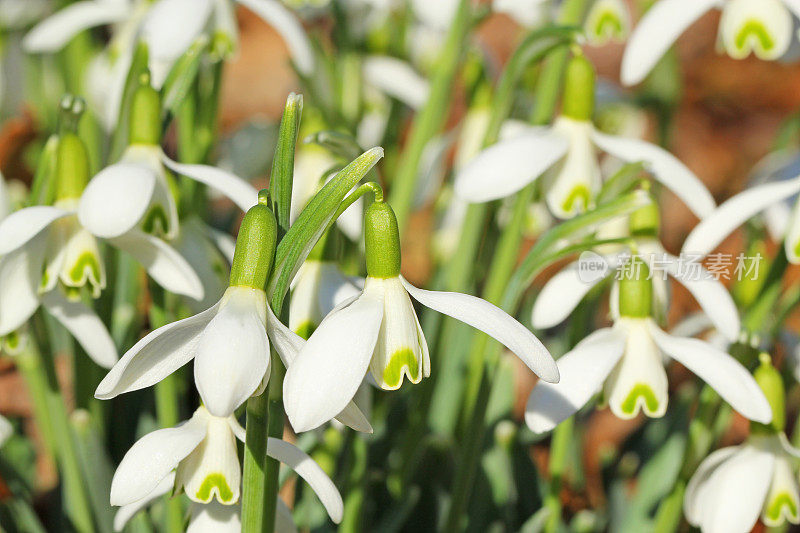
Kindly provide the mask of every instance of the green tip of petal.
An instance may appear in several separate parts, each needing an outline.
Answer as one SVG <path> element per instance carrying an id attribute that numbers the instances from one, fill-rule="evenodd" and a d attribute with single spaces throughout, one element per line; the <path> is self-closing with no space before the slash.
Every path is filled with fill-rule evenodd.
<path id="1" fill-rule="evenodd" d="M 790 493 L 784 491 L 775 495 L 768 503 L 765 507 L 764 515 L 768 521 L 775 525 L 780 524 L 784 522 L 783 518 L 784 514 L 789 516 L 796 520 L 798 517 L 798 510 L 797 505 Z M 785 514 L 784 509 L 786 510 Z"/>
<path id="2" fill-rule="evenodd" d="M 295 333 L 303 339 L 308 340 L 313 333 L 316 329 L 315 324 L 309 320 L 302 323 L 296 328 Z"/>
<path id="3" fill-rule="evenodd" d="M 734 42 L 737 50 L 744 53 L 748 51 L 748 45 L 754 41 L 758 42 L 762 51 L 767 52 L 771 51 L 775 46 L 775 42 L 768 30 L 761 21 L 753 19 L 748 21 L 744 24 L 736 35 Z"/>
<path id="4" fill-rule="evenodd" d="M 215 492 L 217 498 L 220 503 L 227 504 L 233 503 L 234 495 L 224 475 L 220 473 L 215 473 L 207 475 L 196 494 L 196 498 L 203 502 L 210 502 Z"/>
<path id="5" fill-rule="evenodd" d="M 643 406 L 646 413 L 651 416 L 659 411 L 660 403 L 655 394 L 650 386 L 646 384 L 641 383 L 634 386 L 620 406 L 623 413 L 630 416 L 635 416 L 639 403 Z"/>
<path id="6" fill-rule="evenodd" d="M 383 382 L 386 388 L 395 389 L 399 388 L 402 382 L 404 373 L 412 383 L 420 383 L 421 377 L 419 362 L 413 351 L 409 347 L 395 352 L 383 372 Z"/>

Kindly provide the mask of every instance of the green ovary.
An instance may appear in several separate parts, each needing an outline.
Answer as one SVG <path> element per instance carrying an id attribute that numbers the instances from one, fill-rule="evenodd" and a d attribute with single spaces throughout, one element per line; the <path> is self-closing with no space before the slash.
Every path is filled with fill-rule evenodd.
<path id="1" fill-rule="evenodd" d="M 607 11 L 598 16 L 593 27 L 593 33 L 599 37 L 607 35 L 619 38 L 624 36 L 622 23 L 615 13 Z"/>
<path id="2" fill-rule="evenodd" d="M 796 504 L 788 492 L 781 492 L 771 499 L 770 503 L 765 510 L 765 516 L 771 521 L 776 523 L 780 520 L 783 508 L 787 507 L 789 512 L 789 516 L 793 517 L 797 517 L 798 511 Z"/>
<path id="3" fill-rule="evenodd" d="M 624 413 L 628 415 L 634 415 L 638 401 L 640 397 L 644 399 L 646 410 L 650 413 L 655 413 L 659 407 L 659 402 L 655 394 L 649 385 L 640 383 L 634 386 L 626 398 L 622 403 L 621 408 Z"/>
<path id="4" fill-rule="evenodd" d="M 225 477 L 219 473 L 214 473 L 207 476 L 198 490 L 195 496 L 200 500 L 206 502 L 210 501 L 214 489 L 216 488 L 219 502 L 224 503 L 232 503 L 233 497 L 233 493 L 229 486 Z"/>
<path id="5" fill-rule="evenodd" d="M 419 362 L 410 348 L 406 348 L 397 351 L 393 354 L 383 373 L 383 380 L 386 385 L 391 388 L 396 388 L 400 386 L 403 374 L 403 369 L 408 368 L 407 373 L 411 382 L 416 383 L 420 382 L 419 373 Z"/>
<path id="6" fill-rule="evenodd" d="M 584 210 L 588 207 L 591 196 L 591 193 L 588 187 L 584 185 L 579 185 L 573 188 L 562 206 L 565 212 L 571 212 L 575 209 L 577 202 L 580 201 Z"/>
<path id="7" fill-rule="evenodd" d="M 295 333 L 302 338 L 308 340 L 317 327 L 311 321 L 307 321 L 302 323 L 296 328 Z"/>
<path id="8" fill-rule="evenodd" d="M 152 206 L 145 216 L 142 223 L 142 228 L 144 232 L 154 235 L 167 233 L 169 225 L 167 215 L 165 209 L 159 204 L 157 204 Z"/>
<path id="9" fill-rule="evenodd" d="M 736 47 L 740 50 L 745 50 L 745 46 L 752 35 L 760 42 L 762 50 L 768 51 L 774 48 L 775 44 L 768 31 L 760 21 L 754 20 L 750 20 L 745 24 L 737 34 L 735 40 Z"/>

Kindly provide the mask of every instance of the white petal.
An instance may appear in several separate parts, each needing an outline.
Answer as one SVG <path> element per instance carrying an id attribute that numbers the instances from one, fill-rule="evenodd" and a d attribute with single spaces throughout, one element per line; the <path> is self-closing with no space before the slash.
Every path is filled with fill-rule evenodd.
<path id="1" fill-rule="evenodd" d="M 796 476 L 790 463 L 785 456 L 776 456 L 771 486 L 763 507 L 762 519 L 767 527 L 778 527 L 787 521 L 796 524 L 800 523 L 800 496 Z"/>
<path id="2" fill-rule="evenodd" d="M 341 522 L 343 515 L 343 502 L 338 490 L 332 481 L 317 463 L 313 459 L 298 448 L 287 442 L 270 437 L 268 441 L 267 454 L 271 457 L 290 467 L 307 482 L 317 495 L 333 521 L 337 524 Z"/>
<path id="3" fill-rule="evenodd" d="M 426 0 L 411 0 L 411 5 L 415 16 L 424 24 L 431 27 L 436 30 L 445 31 L 449 28 L 457 10 L 459 2 L 456 0 L 438 0 L 434 1 Z"/>
<path id="4" fill-rule="evenodd" d="M 376 87 L 381 91 L 414 109 L 420 109 L 427 102 L 430 90 L 428 81 L 416 72 L 409 63 L 393 57 L 385 56 L 369 56 L 363 62 L 363 72 L 365 81 Z"/>
<path id="5" fill-rule="evenodd" d="M 729 0 L 724 7 L 720 23 L 720 36 L 722 44 L 729 55 L 736 59 L 744 59 L 752 52 L 761 59 L 773 60 L 783 56 L 791 44 L 793 23 L 791 14 L 780 0 Z"/>
<path id="6" fill-rule="evenodd" d="M 103 368 L 111 368 L 117 361 L 119 357 L 114 342 L 102 321 L 94 311 L 79 301 L 71 301 L 67 299 L 57 289 L 42 295 L 42 302 L 48 312 L 56 318 L 72 335 L 80 344 L 92 360 Z"/>
<path id="7" fill-rule="evenodd" d="M 548 207 L 554 216 L 563 219 L 570 218 L 589 209 L 593 204 L 593 200 L 601 185 L 602 177 L 597 154 L 592 137 L 595 128 L 590 122 L 575 120 L 562 116 L 557 118 L 553 125 L 553 131 L 569 141 L 569 146 L 566 156 L 544 176 L 545 199 Z"/>
<path id="8" fill-rule="evenodd" d="M 211 15 L 213 6 L 211 0 L 159 0 L 152 6 L 143 22 L 141 30 L 141 38 L 147 43 L 150 56 L 155 60 L 171 62 L 177 59 L 190 47 L 192 43 L 200 34 L 208 22 Z M 180 20 L 180 24 L 175 23 Z"/>
<path id="9" fill-rule="evenodd" d="M 186 533 L 241 533 L 241 521 L 240 514 L 241 510 L 238 505 L 224 505 L 212 500 L 212 503 L 204 504 L 192 502 L 191 511 L 191 518 L 187 528 Z"/>
<path id="10" fill-rule="evenodd" d="M 113 523 L 114 531 L 122 531 L 129 520 L 139 512 L 158 499 L 170 492 L 174 486 L 175 476 L 174 472 L 170 472 L 165 478 L 163 478 L 149 494 L 143 498 L 132 503 L 121 506 L 115 515 Z"/>
<path id="11" fill-rule="evenodd" d="M 73 214 L 71 212 L 52 206 L 33 206 L 14 212 L 0 222 L 0 255 L 8 254 L 22 246 L 38 235 L 44 229 L 57 220 Z"/>
<path id="12" fill-rule="evenodd" d="M 559 136 L 537 132 L 533 132 L 500 142 L 484 150 L 471 160 L 456 176 L 454 185 L 456 194 L 466 200 L 473 202 L 484 202 L 505 197 L 517 192 L 538 178 L 566 154 L 569 144 L 567 140 Z"/>
<path id="13" fill-rule="evenodd" d="M 82 31 L 92 27 L 122 21 L 129 15 L 129 6 L 122 3 L 103 1 L 80 1 L 67 6 L 38 24 L 26 35 L 22 43 L 25 50 L 29 52 L 54 52 L 60 49 Z"/>
<path id="14" fill-rule="evenodd" d="M 700 179 L 679 160 L 667 151 L 651 143 L 638 139 L 620 137 L 604 134 L 595 130 L 593 136 L 594 143 L 604 151 L 627 162 L 643 162 L 647 170 L 653 174 L 654 178 L 667 187 L 687 205 L 698 218 L 705 218 L 715 209 L 715 203 L 713 197 Z"/>
<path id="15" fill-rule="evenodd" d="M 763 393 L 748 370 L 728 354 L 717 349 L 702 340 L 674 337 L 660 330 L 655 324 L 651 324 L 650 330 L 659 348 L 693 372 L 715 389 L 725 401 L 747 418 L 765 424 L 772 419 L 771 409 Z"/>
<path id="16" fill-rule="evenodd" d="M 257 203 L 258 197 L 258 191 L 251 185 L 244 180 L 230 173 L 215 167 L 204 165 L 191 165 L 175 162 L 164 156 L 162 160 L 166 166 L 175 172 L 205 184 L 219 191 L 226 196 L 245 212 Z"/>
<path id="17" fill-rule="evenodd" d="M 541 382 L 537 383 L 527 401 L 525 416 L 526 423 L 534 433 L 543 433 L 551 430 L 578 411 L 595 394 L 599 391 L 603 383 L 622 355 L 626 339 L 618 329 L 604 328 L 593 333 L 580 342 L 569 352 L 557 360 L 561 380 L 556 384 Z"/>
<path id="18" fill-rule="evenodd" d="M 629 38 L 627 46 L 622 60 L 621 75 L 621 80 L 624 85 L 633 85 L 642 81 L 685 29 L 709 10 L 720 4 L 720 0 L 661 0 L 654 5 L 639 22 Z"/>
<path id="19" fill-rule="evenodd" d="M 201 333 L 216 314 L 220 303 L 199 314 L 168 324 L 150 333 L 139 341 L 128 351 L 123 356 L 100 383 L 94 395 L 99 399 L 109 399 L 123 393 L 138 390 L 155 384 L 191 360 L 194 356 Z"/>
<path id="20" fill-rule="evenodd" d="M 227 417 L 254 393 L 269 369 L 270 351 L 265 325 L 266 295 L 263 290 L 244 287 L 230 287 L 222 298 L 218 312 L 205 329 L 198 341 L 194 367 L 195 382 L 205 406 L 212 415 L 219 417 Z"/>
<path id="21" fill-rule="evenodd" d="M 348 306 L 331 313 L 310 338 L 298 356 L 288 369 L 284 382 L 284 398 L 287 415 L 294 429 L 299 432 L 315 428 L 338 415 L 351 401 L 364 377 L 375 347 L 383 315 L 383 293 L 366 291 Z"/>
<path id="22" fill-rule="evenodd" d="M 46 244 L 44 239 L 37 239 L 7 255 L 0 257 L 0 336 L 6 335 L 22 326 L 33 314 L 40 304 L 38 289 L 41 281 L 44 256 Z"/>
<path id="23" fill-rule="evenodd" d="M 792 212 L 791 218 L 787 226 L 787 229 L 785 237 L 784 246 L 787 257 L 792 264 L 800 264 L 800 200 L 798 200 Z"/>
<path id="24" fill-rule="evenodd" d="M 778 437 L 780 446 L 785 453 L 795 458 L 800 459 L 800 449 L 794 447 L 788 440 L 784 432 L 779 432 Z"/>
<path id="25" fill-rule="evenodd" d="M 708 481 L 712 474 L 727 460 L 735 453 L 742 448 L 738 446 L 732 446 L 716 450 L 704 459 L 690 479 L 685 491 L 684 500 L 684 512 L 689 523 L 695 526 L 699 526 L 709 498 L 709 486 Z"/>
<path id="26" fill-rule="evenodd" d="M 78 217 L 81 224 L 97 237 L 108 238 L 120 236 L 138 225 L 145 216 L 154 195 L 157 178 L 154 170 L 142 164 L 121 162 L 105 168 L 90 181 L 81 197 L 78 209 Z"/>
<path id="27" fill-rule="evenodd" d="M 679 258 L 672 256 L 668 256 L 669 261 L 664 265 L 669 274 L 686 287 L 698 302 L 719 332 L 732 342 L 736 341 L 739 336 L 741 325 L 737 308 L 730 294 L 722 283 L 701 267 L 698 275 L 682 275 Z"/>
<path id="28" fill-rule="evenodd" d="M 541 291 L 536 297 L 532 311 L 532 324 L 535 329 L 545 329 L 553 327 L 564 321 L 573 311 L 590 290 L 606 276 L 598 277 L 594 279 L 582 279 L 582 274 L 578 271 L 583 263 L 575 262 L 565 267 L 551 278 L 544 286 Z M 606 274 L 610 273 L 610 268 Z"/>
<path id="29" fill-rule="evenodd" d="M 493 337 L 514 353 L 533 371 L 544 380 L 553 383 L 558 382 L 559 376 L 557 365 L 548 350 L 528 329 L 498 307 L 477 297 L 459 293 L 431 291 L 420 289 L 401 278 L 404 286 L 414 299 L 429 308 L 457 319 Z"/>
<path id="30" fill-rule="evenodd" d="M 154 491 L 161 481 L 166 477 L 178 466 L 179 462 L 190 454 L 206 436 L 205 422 L 199 417 L 194 416 L 189 421 L 177 427 L 157 430 L 146 435 L 135 443 L 123 458 L 113 477 L 110 496 L 111 505 L 119 506 L 133 503 L 144 498 Z"/>
<path id="31" fill-rule="evenodd" d="M 0 447 L 13 435 L 13 427 L 9 420 L 2 416 L 0 416 Z"/>
<path id="32" fill-rule="evenodd" d="M 305 340 L 292 331 L 277 318 L 271 308 L 267 305 L 267 330 L 268 336 L 284 364 L 288 369 L 305 344 Z M 336 417 L 341 423 L 359 432 L 372 433 L 373 429 L 368 420 L 355 403 L 351 401 Z"/>
<path id="33" fill-rule="evenodd" d="M 668 383 L 660 352 L 653 339 L 649 330 L 652 319 L 623 318 L 617 320 L 615 326 L 626 333 L 627 341 L 622 358 L 610 375 L 604 386 L 604 393 L 612 412 L 618 417 L 624 419 L 631 419 L 637 416 L 640 410 L 650 417 L 662 417 L 666 411 L 668 400 Z"/>
<path id="34" fill-rule="evenodd" d="M 200 503 L 209 503 L 215 499 L 222 504 L 231 505 L 239 500 L 242 473 L 237 452 L 236 437 L 229 424 L 228 417 L 222 418 L 211 415 L 201 406 L 195 416 L 202 419 L 206 425 L 206 436 L 200 443 L 178 466 L 176 472 L 176 492 L 183 488 L 191 500 Z"/>
<path id="35" fill-rule="evenodd" d="M 313 49 L 303 27 L 291 11 L 276 0 L 236 0 L 241 4 L 251 10 L 276 30 L 284 40 L 294 63 L 299 72 L 306 76 L 313 74 L 316 62 Z"/>
<path id="36" fill-rule="evenodd" d="M 753 446 L 744 446 L 740 451 L 731 457 L 715 470 L 708 480 L 708 495 L 705 499 L 705 508 L 701 510 L 700 527 L 704 533 L 747 533 L 755 525 L 765 500 L 774 468 L 774 456 L 767 451 L 760 450 Z"/>
<path id="37" fill-rule="evenodd" d="M 771 205 L 800 192 L 800 177 L 792 180 L 776 183 L 771 183 L 749 189 L 731 198 L 719 206 L 712 214 L 701 221 L 688 236 L 682 249 L 683 253 L 706 255 L 719 245 L 732 231 L 759 212 Z"/>
<path id="38" fill-rule="evenodd" d="M 173 248 L 161 239 L 137 230 L 132 230 L 125 234 L 109 240 L 111 244 L 129 253 L 145 268 L 150 276 L 160 285 L 167 290 L 174 293 L 187 296 L 198 300 L 203 298 L 204 292 L 202 283 L 197 275 L 185 259 Z"/>

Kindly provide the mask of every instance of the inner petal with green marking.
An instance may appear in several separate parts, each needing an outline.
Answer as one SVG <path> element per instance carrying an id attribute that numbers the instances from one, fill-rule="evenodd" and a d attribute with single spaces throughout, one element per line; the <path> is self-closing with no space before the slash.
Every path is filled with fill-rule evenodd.
<path id="1" fill-rule="evenodd" d="M 775 41 L 769 30 L 760 19 L 748 19 L 740 28 L 736 35 L 734 42 L 738 50 L 745 53 L 757 49 L 764 52 L 770 52 L 775 46 Z"/>
<path id="2" fill-rule="evenodd" d="M 591 193 L 589 189 L 586 185 L 580 184 L 573 188 L 565 200 L 562 207 L 567 212 L 580 212 L 585 211 L 589 204 L 591 197 Z"/>
<path id="3" fill-rule="evenodd" d="M 223 504 L 234 503 L 234 494 L 229 485 L 224 475 L 220 473 L 213 473 L 206 476 L 195 496 L 199 500 L 206 502 L 210 502 L 213 496 L 216 495 L 218 501 Z"/>
<path id="4" fill-rule="evenodd" d="M 644 383 L 637 383 L 631 390 L 621 405 L 622 411 L 631 416 L 636 415 L 640 405 L 647 415 L 652 415 L 658 412 L 660 404 L 655 394 L 650 386 Z"/>
<path id="5" fill-rule="evenodd" d="M 161 236 L 167 234 L 169 229 L 169 225 L 167 213 L 164 207 L 160 204 L 153 204 L 143 218 L 142 223 L 142 230 L 147 233 L 157 236 Z"/>
<path id="6" fill-rule="evenodd" d="M 614 38 L 619 39 L 624 39 L 625 34 L 623 22 L 619 18 L 618 14 L 610 10 L 604 10 L 596 15 L 592 21 L 592 25 L 589 29 L 591 34 L 598 40 L 610 39 Z"/>
<path id="7" fill-rule="evenodd" d="M 422 378 L 419 361 L 414 352 L 411 348 L 405 348 L 394 352 L 383 372 L 383 380 L 386 385 L 391 388 L 399 388 L 402 383 L 403 375 L 407 376 L 410 381 L 415 384 L 420 382 Z"/>

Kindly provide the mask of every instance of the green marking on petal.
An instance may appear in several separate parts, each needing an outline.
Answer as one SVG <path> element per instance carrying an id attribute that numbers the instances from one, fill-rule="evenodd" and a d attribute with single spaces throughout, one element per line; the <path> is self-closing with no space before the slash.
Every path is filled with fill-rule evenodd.
<path id="1" fill-rule="evenodd" d="M 774 49 L 775 42 L 767 29 L 761 21 L 753 19 L 745 23 L 738 32 L 734 41 L 736 46 L 740 51 L 744 51 L 750 37 L 753 36 L 759 41 L 763 50 L 768 51 Z"/>
<path id="2" fill-rule="evenodd" d="M 634 386 L 626 398 L 621 404 L 621 408 L 624 413 L 631 416 L 635 414 L 636 408 L 640 397 L 644 399 L 646 410 L 650 413 L 655 413 L 659 407 L 659 402 L 655 394 L 650 386 L 646 384 L 641 383 Z"/>
<path id="3" fill-rule="evenodd" d="M 593 35 L 599 39 L 605 37 L 612 37 L 620 39 L 624 39 L 624 27 L 622 22 L 615 12 L 611 11 L 604 11 L 598 15 L 591 29 Z"/>
<path id="4" fill-rule="evenodd" d="M 41 279 L 40 286 L 40 290 L 41 290 L 48 286 L 50 280 L 50 276 L 49 272 L 45 269 L 42 274 Z"/>
<path id="5" fill-rule="evenodd" d="M 405 348 L 395 352 L 391 358 L 383 373 L 383 380 L 386 385 L 391 388 L 395 388 L 399 387 L 402 381 L 404 367 L 407 369 L 406 373 L 412 383 L 419 383 L 420 379 L 419 362 L 414 353 L 410 348 Z"/>
<path id="6" fill-rule="evenodd" d="M 9 350 L 13 351 L 19 348 L 20 342 L 20 336 L 17 331 L 13 331 L 4 337 L 5 344 Z"/>
<path id="7" fill-rule="evenodd" d="M 224 475 L 220 473 L 212 473 L 207 476 L 198 490 L 196 494 L 197 499 L 206 502 L 210 501 L 214 490 L 216 488 L 217 498 L 221 503 L 232 503 L 234 495 Z"/>
<path id="8" fill-rule="evenodd" d="M 152 206 L 143 219 L 142 226 L 142 230 L 147 233 L 153 235 L 162 235 L 167 233 L 169 225 L 166 210 L 159 203 Z"/>
<path id="9" fill-rule="evenodd" d="M 573 188 L 570 192 L 563 204 L 562 207 L 565 212 L 571 212 L 575 209 L 577 202 L 581 202 L 582 210 L 585 210 L 588 206 L 590 201 L 591 195 L 589 188 L 585 185 L 581 184 Z"/>
<path id="10" fill-rule="evenodd" d="M 796 257 L 800 257 L 800 240 L 798 240 L 798 241 L 795 245 L 794 252 Z"/>
<path id="11" fill-rule="evenodd" d="M 87 251 L 80 255 L 78 259 L 70 269 L 68 273 L 69 279 L 76 285 L 83 284 L 87 277 L 94 280 L 100 280 L 101 278 L 99 261 L 95 254 Z"/>
<path id="12" fill-rule="evenodd" d="M 65 295 L 68 300 L 76 302 L 81 300 L 81 287 L 71 287 L 62 285 L 64 290 Z"/>
<path id="13" fill-rule="evenodd" d="M 779 493 L 770 501 L 765 510 L 765 516 L 774 523 L 783 522 L 783 520 L 781 520 L 783 507 L 786 507 L 788 511 L 789 516 L 794 517 L 798 517 L 798 511 L 796 503 L 789 492 L 784 491 Z"/>
<path id="14" fill-rule="evenodd" d="M 295 333 L 302 338 L 307 340 L 312 335 L 316 328 L 315 324 L 309 320 L 300 324 L 296 329 Z"/>

